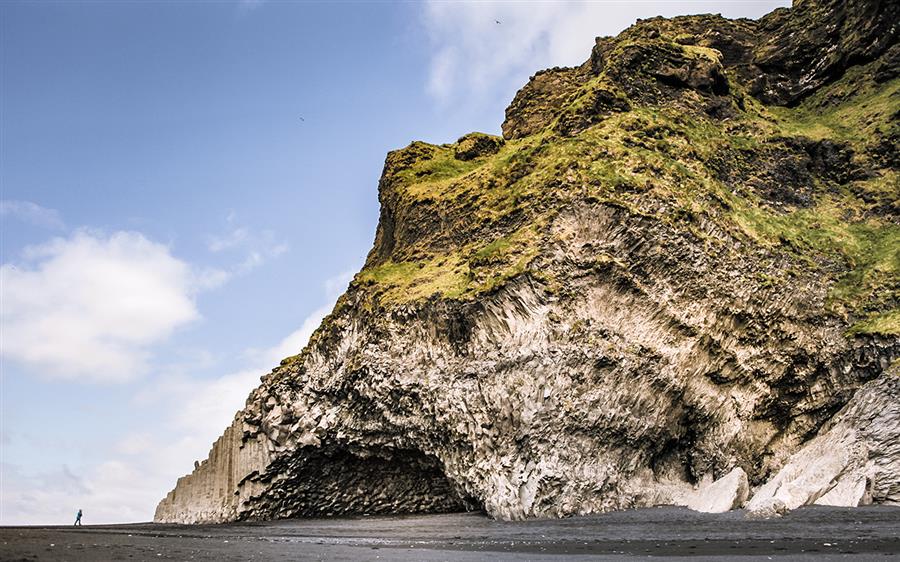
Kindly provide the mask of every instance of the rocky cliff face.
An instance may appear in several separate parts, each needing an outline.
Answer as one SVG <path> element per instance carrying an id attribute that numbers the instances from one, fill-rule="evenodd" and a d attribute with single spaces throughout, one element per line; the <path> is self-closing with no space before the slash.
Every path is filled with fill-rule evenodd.
<path id="1" fill-rule="evenodd" d="M 739 506 L 750 492 L 767 508 L 807 503 L 865 484 L 860 500 L 899 501 L 895 421 L 881 424 L 885 438 L 853 433 L 884 458 L 869 465 L 858 452 L 811 494 L 787 502 L 783 484 L 802 472 L 803 452 L 841 427 L 843 443 L 875 401 L 853 395 L 876 384 L 880 403 L 897 403 L 899 389 L 884 372 L 900 354 L 900 158 L 899 4 L 875 0 L 803 0 L 756 21 L 697 16 L 640 21 L 615 38 L 600 38 L 583 66 L 540 72 L 518 93 L 507 111 L 502 138 L 475 133 L 443 146 L 417 142 L 388 155 L 379 188 L 382 209 L 375 242 L 366 264 L 303 351 L 267 374 L 206 459 L 158 505 L 157 521 L 198 522 L 359 513 L 431 512 L 480 508 L 499 518 L 556 517 L 673 502 L 721 510 Z"/>
<path id="2" fill-rule="evenodd" d="M 900 505 L 900 400 L 900 364 L 888 375 L 867 383 L 854 396 L 850 403 L 821 429 L 818 436 L 809 442 L 789 460 L 779 472 L 758 490 L 747 507 L 751 512 L 764 514 L 777 513 L 808 504 L 851 506 L 876 502 Z"/>

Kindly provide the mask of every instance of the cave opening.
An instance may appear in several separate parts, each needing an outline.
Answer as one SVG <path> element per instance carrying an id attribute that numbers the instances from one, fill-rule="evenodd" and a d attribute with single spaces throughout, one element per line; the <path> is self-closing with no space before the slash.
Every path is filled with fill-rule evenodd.
<path id="1" fill-rule="evenodd" d="M 280 518 L 293 517 L 320 517 L 389 514 L 431 514 L 482 510 L 480 502 L 468 496 L 444 474 L 442 463 L 434 457 L 412 449 L 380 449 L 375 452 L 366 451 L 352 452 L 340 447 L 308 447 L 300 450 L 291 464 L 290 477 L 279 482 L 268 494 L 272 515 Z"/>

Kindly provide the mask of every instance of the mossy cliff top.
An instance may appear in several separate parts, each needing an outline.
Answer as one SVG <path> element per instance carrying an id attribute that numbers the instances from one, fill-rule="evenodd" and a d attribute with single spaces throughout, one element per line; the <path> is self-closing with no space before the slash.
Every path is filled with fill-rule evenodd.
<path id="1" fill-rule="evenodd" d="M 898 278 L 900 274 L 900 189 L 897 177 L 900 100 L 897 31 L 887 23 L 898 20 L 897 5 L 885 2 L 804 2 L 756 21 L 727 19 L 710 15 L 642 20 L 615 38 L 599 38 L 589 60 L 577 68 L 553 69 L 536 74 L 518 93 L 507 111 L 503 138 L 475 132 L 445 146 L 416 142 L 388 155 L 380 185 L 382 212 L 374 249 L 354 283 L 386 306 L 432 297 L 470 299 L 526 272 L 546 280 L 553 268 L 547 265 L 548 224 L 560 210 L 579 201 L 601 201 L 692 234 L 702 246 L 740 252 L 762 247 L 789 258 L 791 266 L 758 272 L 772 283 L 789 283 L 796 275 L 814 276 L 830 286 L 829 311 L 849 317 L 854 331 L 897 333 Z M 710 236 L 707 224 L 715 223 L 718 233 Z M 864 20 L 878 25 L 851 25 Z"/>

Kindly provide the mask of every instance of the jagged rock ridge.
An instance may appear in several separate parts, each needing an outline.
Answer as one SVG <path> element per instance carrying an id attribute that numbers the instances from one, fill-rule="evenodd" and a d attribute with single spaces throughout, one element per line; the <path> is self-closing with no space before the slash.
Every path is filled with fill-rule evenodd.
<path id="1" fill-rule="evenodd" d="M 674 502 L 720 511 L 749 502 L 771 511 L 818 500 L 898 502 L 896 459 L 896 422 L 879 422 L 876 436 L 852 428 L 862 417 L 850 401 L 865 384 L 864 404 L 897 402 L 898 388 L 884 372 L 900 353 L 900 188 L 898 184 L 900 94 L 897 2 L 806 0 L 755 21 L 703 16 L 642 20 L 615 38 L 600 38 L 583 66 L 537 73 L 508 107 L 502 138 L 473 133 L 448 146 L 416 142 L 388 155 L 378 191 L 382 207 L 375 243 L 365 265 L 304 350 L 269 373 L 204 461 L 158 505 L 157 521 L 198 522 L 322 515 L 483 509 L 499 518 L 555 517 Z M 828 439 L 865 443 L 812 492 L 791 493 L 797 475 Z"/>

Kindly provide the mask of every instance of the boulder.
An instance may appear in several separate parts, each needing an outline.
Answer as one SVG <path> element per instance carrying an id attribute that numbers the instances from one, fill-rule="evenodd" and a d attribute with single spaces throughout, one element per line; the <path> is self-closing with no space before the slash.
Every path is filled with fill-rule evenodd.
<path id="1" fill-rule="evenodd" d="M 739 508 L 746 502 L 749 494 L 748 478 L 746 472 L 738 466 L 724 476 L 713 482 L 701 486 L 683 499 L 685 505 L 695 511 L 711 513 L 720 513 Z"/>
<path id="2" fill-rule="evenodd" d="M 769 515 L 812 504 L 854 507 L 876 501 L 880 503 L 900 503 L 900 379 L 897 365 L 884 376 L 868 383 L 858 390 L 852 399 L 817 436 L 792 456 L 778 472 L 758 489 L 748 504 L 747 509 L 755 514 Z"/>

